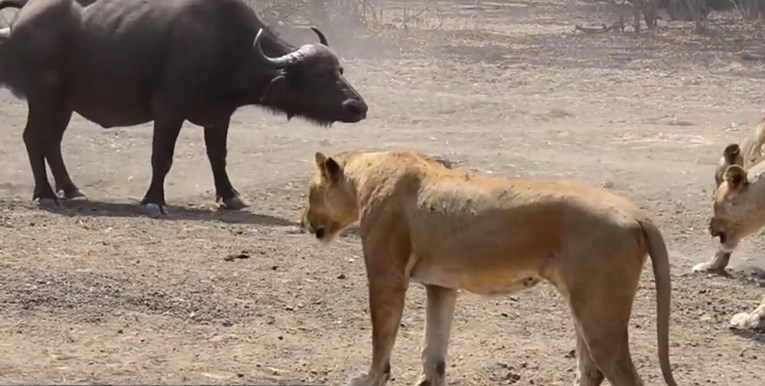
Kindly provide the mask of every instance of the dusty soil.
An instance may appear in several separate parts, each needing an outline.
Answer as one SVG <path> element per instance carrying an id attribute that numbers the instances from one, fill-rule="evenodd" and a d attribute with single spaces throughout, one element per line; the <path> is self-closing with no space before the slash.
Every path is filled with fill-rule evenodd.
<path id="1" fill-rule="evenodd" d="M 305 202 L 306 180 L 315 150 L 330 152 L 361 148 L 413 147 L 448 158 L 475 172 L 544 178 L 571 177 L 612 187 L 653 211 L 670 247 L 673 274 L 672 359 L 677 380 L 684 385 L 756 385 L 765 382 L 764 336 L 733 334 L 726 325 L 733 314 L 755 308 L 765 291 L 743 273 L 732 279 L 689 274 L 692 264 L 708 259 L 717 248 L 706 232 L 714 165 L 725 144 L 742 139 L 763 116 L 763 66 L 737 57 L 763 40 L 763 29 L 737 27 L 718 16 L 708 36 L 693 36 L 689 24 L 661 24 L 660 31 L 587 35 L 573 32 L 574 24 L 611 23 L 616 17 L 604 4 L 551 0 L 535 0 L 512 3 L 485 3 L 483 9 L 458 8 L 452 1 L 437 3 L 447 16 L 441 29 L 388 33 L 388 46 L 338 41 L 338 50 L 347 60 L 347 75 L 372 107 L 363 123 L 322 128 L 248 107 L 237 112 L 230 138 L 229 174 L 253 206 L 239 213 L 220 213 L 213 208 L 212 176 L 205 155 L 201 129 L 188 125 L 179 138 L 174 165 L 166 185 L 173 218 L 161 221 L 143 217 L 136 205 L 149 183 L 150 126 L 105 130 L 76 116 L 64 140 L 64 155 L 72 175 L 90 201 L 68 202 L 62 210 L 46 211 L 31 205 L 32 177 L 21 137 L 27 105 L 2 91 L 0 108 L 0 383 L 306 383 L 342 384 L 354 371 L 366 368 L 371 355 L 366 285 L 358 238 L 351 233 L 326 248 L 307 235 L 292 232 Z M 447 371 L 452 385 L 570 385 L 574 378 L 574 334 L 565 304 L 549 285 L 514 296 L 484 298 L 464 292 L 458 305 Z M 661 384 L 656 355 L 654 286 L 649 263 L 635 305 L 630 334 L 633 356 L 648 384 Z M 393 386 L 416 383 L 424 324 L 423 288 L 413 285 L 393 357 Z M 752 237 L 734 254 L 732 265 L 747 272 L 764 265 L 763 240 Z M 242 253 L 250 258 L 227 261 L 225 256 Z"/>

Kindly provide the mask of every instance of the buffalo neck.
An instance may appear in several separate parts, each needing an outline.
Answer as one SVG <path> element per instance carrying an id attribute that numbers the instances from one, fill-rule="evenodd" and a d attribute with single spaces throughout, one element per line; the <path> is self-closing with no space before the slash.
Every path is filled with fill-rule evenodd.
<path id="1" fill-rule="evenodd" d="M 262 96 L 272 80 L 280 74 L 280 70 L 273 68 L 265 61 L 260 58 L 256 47 L 252 46 L 246 61 L 239 69 L 236 79 L 237 86 L 243 86 L 237 96 L 238 101 L 240 105 L 260 105 Z M 261 45 L 264 51 L 268 56 L 277 57 L 293 52 L 296 48 L 274 34 L 267 28 L 265 28 L 264 35 L 261 39 Z"/>

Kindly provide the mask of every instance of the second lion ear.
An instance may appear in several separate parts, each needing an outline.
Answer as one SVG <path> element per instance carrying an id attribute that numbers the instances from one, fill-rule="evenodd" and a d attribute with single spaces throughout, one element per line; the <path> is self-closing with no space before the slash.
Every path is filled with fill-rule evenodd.
<path id="1" fill-rule="evenodd" d="M 748 183 L 746 171 L 745 172 L 744 168 L 738 165 L 731 165 L 726 169 L 724 174 L 724 178 L 727 183 L 730 190 L 739 190 L 745 187 Z"/>
<path id="2" fill-rule="evenodd" d="M 316 167 L 321 168 L 322 168 L 327 158 L 322 152 L 316 152 L 315 155 L 315 163 Z"/>
<path id="3" fill-rule="evenodd" d="M 739 158 L 741 151 L 740 147 L 736 142 L 725 147 L 723 154 L 725 161 L 730 165 L 739 164 Z"/>

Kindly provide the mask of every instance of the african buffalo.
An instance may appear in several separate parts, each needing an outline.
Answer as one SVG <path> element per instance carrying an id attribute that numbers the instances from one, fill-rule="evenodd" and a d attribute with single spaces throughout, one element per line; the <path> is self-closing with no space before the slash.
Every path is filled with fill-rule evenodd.
<path id="1" fill-rule="evenodd" d="M 29 111 L 23 136 L 35 182 L 33 200 L 49 200 L 58 205 L 57 191 L 66 199 L 83 195 L 70 178 L 62 158 L 61 143 L 73 111 L 105 128 L 153 122 L 152 157 L 152 180 L 141 204 L 150 216 L 167 215 L 163 182 L 171 167 L 176 140 L 185 121 L 204 127 L 204 139 L 216 189 L 216 200 L 223 208 L 240 209 L 247 206 L 231 183 L 226 171 L 227 135 L 231 116 L 237 108 L 246 105 L 260 105 L 291 118 L 297 115 L 317 124 L 328 125 L 334 122 L 356 122 L 365 119 L 368 107 L 363 99 L 343 77 L 343 68 L 321 32 L 313 28 L 321 43 L 293 47 L 275 35 L 243 0 L 0 0 L 0 9 L 11 7 L 20 8 L 12 27 L 0 31 L 0 83 L 18 97 L 26 99 Z M 47 177 L 45 159 L 55 180 L 56 192 L 52 189 Z"/>

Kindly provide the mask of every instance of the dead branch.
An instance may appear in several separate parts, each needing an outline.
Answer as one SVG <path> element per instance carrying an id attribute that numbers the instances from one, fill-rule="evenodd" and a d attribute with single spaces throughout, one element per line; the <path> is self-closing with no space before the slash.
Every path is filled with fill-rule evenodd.
<path id="1" fill-rule="evenodd" d="M 624 26 L 623 23 L 617 22 L 609 26 L 604 24 L 600 27 L 587 27 L 578 25 L 575 25 L 575 31 L 580 31 L 586 34 L 600 34 L 609 32 L 615 29 L 623 30 Z"/>
<path id="2" fill-rule="evenodd" d="M 749 61 L 765 62 L 765 54 L 760 54 L 744 52 L 745 53 L 740 53 L 739 56 L 742 60 Z"/>

